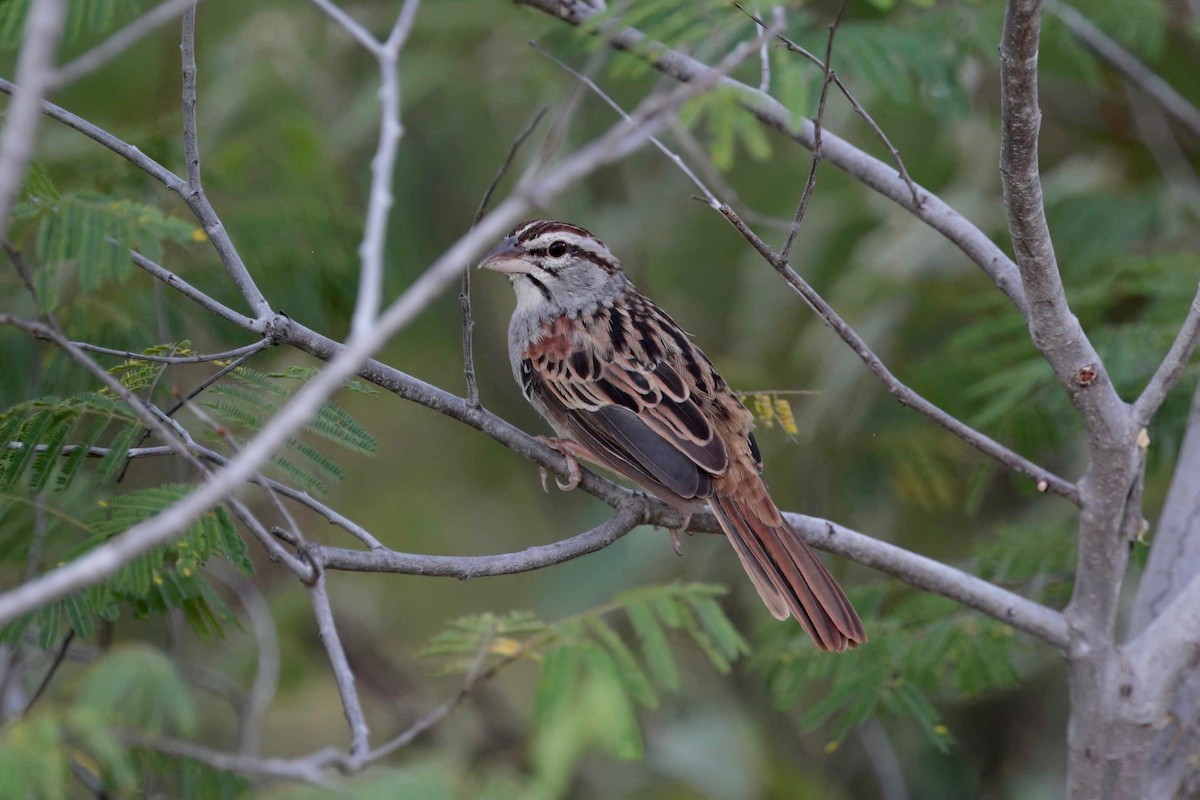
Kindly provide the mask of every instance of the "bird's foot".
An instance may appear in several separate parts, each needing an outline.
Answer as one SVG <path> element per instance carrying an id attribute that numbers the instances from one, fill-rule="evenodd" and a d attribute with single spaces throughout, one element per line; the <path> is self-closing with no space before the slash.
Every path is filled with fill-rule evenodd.
<path id="1" fill-rule="evenodd" d="M 565 484 L 556 477 L 555 482 L 559 489 L 563 491 L 571 491 L 578 486 L 582 478 L 582 472 L 577 458 L 586 457 L 587 453 L 577 442 L 569 439 L 538 436 L 537 440 L 564 456 L 567 461 L 568 471 L 568 479 Z M 539 475 L 544 491 L 549 492 L 547 479 L 549 472 L 544 466 L 539 466 Z"/>
<path id="2" fill-rule="evenodd" d="M 679 527 L 670 529 L 670 534 L 672 546 L 676 555 L 682 557 L 682 549 L 679 534 L 686 531 L 689 526 L 692 515 L 691 513 L 686 513 L 682 523 Z"/>

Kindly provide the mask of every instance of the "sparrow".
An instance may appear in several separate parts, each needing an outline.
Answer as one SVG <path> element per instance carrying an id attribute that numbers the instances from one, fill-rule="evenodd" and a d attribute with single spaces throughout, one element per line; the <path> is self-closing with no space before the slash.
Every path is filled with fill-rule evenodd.
<path id="1" fill-rule="evenodd" d="M 580 477 L 577 458 L 597 464 L 631 481 L 680 511 L 686 519 L 707 505 L 716 516 L 764 604 L 778 620 L 794 616 L 820 648 L 841 652 L 867 640 L 862 622 L 836 581 L 804 541 L 791 529 L 770 496 L 762 478 L 762 457 L 752 433 L 754 420 L 705 355 L 666 313 L 633 285 L 608 247 L 585 229 L 560 221 L 536 220 L 521 223 L 486 255 L 479 266 L 509 276 L 517 302 L 507 334 L 513 372 L 524 396 L 557 432 L 558 438 L 543 440 L 567 457 L 571 476 L 562 489 L 573 489 Z"/>

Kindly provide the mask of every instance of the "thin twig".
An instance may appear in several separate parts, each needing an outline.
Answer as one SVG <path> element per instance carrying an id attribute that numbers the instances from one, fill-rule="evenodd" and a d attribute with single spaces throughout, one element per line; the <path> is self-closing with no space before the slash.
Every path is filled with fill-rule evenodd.
<path id="1" fill-rule="evenodd" d="M 919 208 L 924 200 L 919 193 L 904 164 L 899 151 L 892 143 L 882 129 L 836 73 L 831 72 L 833 81 L 856 113 L 862 118 L 881 141 L 895 162 L 898 173 L 909 189 L 913 205 Z M 821 59 L 785 35 L 777 33 L 776 38 L 790 51 L 798 54 L 810 61 L 824 72 L 827 67 Z M 733 0 L 733 4 L 763 29 L 768 25 L 757 15 L 749 11 L 737 0 Z"/>
<path id="2" fill-rule="evenodd" d="M 1192 356 L 1200 338 L 1200 286 L 1191 304 L 1183 324 L 1164 358 L 1141 394 L 1133 405 L 1132 413 L 1138 425 L 1145 428 L 1162 404 L 1171 389 L 1179 379 Z"/>
<path id="3" fill-rule="evenodd" d="M 227 374 L 235 370 L 251 358 L 254 353 L 248 353 L 235 359 L 208 377 L 196 387 L 181 398 L 170 408 L 166 412 L 166 417 L 172 417 L 189 401 L 194 399 Z M 134 456 L 127 455 L 125 463 L 116 479 L 116 483 L 121 483 L 127 473 Z M 132 449 L 131 453 L 146 442 L 151 432 L 147 429 L 139 438 Z"/>
<path id="4" fill-rule="evenodd" d="M 459 300 L 462 323 L 462 344 L 467 403 L 470 407 L 477 408 L 480 404 L 479 392 L 474 364 L 473 341 L 474 322 L 471 304 L 471 265 L 467 265 L 463 273 L 459 296 Z M 504 159 L 487 188 L 473 218 L 471 227 L 478 225 L 488 208 L 495 191 L 509 171 L 514 160 L 521 147 L 540 123 L 548 109 L 543 105 L 512 142 Z"/>
<path id="5" fill-rule="evenodd" d="M 195 55 L 195 24 L 196 10 L 194 4 L 183 16 L 181 47 L 183 82 L 182 100 L 183 118 L 183 133 L 187 181 L 181 186 L 175 187 L 196 216 L 230 276 L 256 318 L 262 320 L 271 314 L 270 306 L 250 274 L 207 197 L 202 185 L 197 126 L 197 73 Z"/>
<path id="6" fill-rule="evenodd" d="M 824 64 L 824 76 L 820 93 L 817 112 L 813 120 L 813 137 L 812 160 L 802 195 L 784 245 L 778 256 L 784 261 L 789 261 L 791 250 L 799 231 L 815 186 L 817 171 L 823 156 L 822 145 L 823 119 L 829 90 L 834 74 L 832 70 L 832 54 L 835 37 L 850 0 L 843 0 L 829 28 Z M 764 38 L 768 35 L 764 28 Z"/>
<path id="7" fill-rule="evenodd" d="M 314 563 L 317 578 L 306 588 L 317 624 L 319 635 L 332 667 L 344 711 L 350 730 L 351 737 L 350 756 L 352 762 L 368 757 L 369 751 L 369 731 L 355 685 L 355 679 L 336 628 L 326 587 L 324 570 Z"/>
<path id="8" fill-rule="evenodd" d="M 95 71 L 108 63 L 145 36 L 178 17 L 189 5 L 193 5 L 201 0 L 166 0 L 91 49 L 59 68 L 54 79 L 55 88 L 61 88 Z"/>
<path id="9" fill-rule="evenodd" d="M 27 716 L 32 708 L 43 695 L 66 657 L 69 648 L 75 636 L 75 632 L 72 628 L 64 637 L 50 665 L 35 691 L 21 713 L 22 717 Z"/>
<path id="10" fill-rule="evenodd" d="M 241 327 L 261 333 L 264 325 L 229 308 L 213 298 L 196 289 L 177 275 L 169 272 L 136 251 L 131 251 L 131 259 L 134 264 L 196 302 L 208 311 Z"/>
<path id="11" fill-rule="evenodd" d="M 270 339 L 263 339 L 256 342 L 231 350 L 208 354 L 199 354 L 184 356 L 162 356 L 109 348 L 94 345 L 84 342 L 73 342 L 76 346 L 83 350 L 99 354 L 121 357 L 130 360 L 152 362 L 173 365 L 194 364 L 198 363 L 219 361 L 251 355 L 273 344 Z"/>

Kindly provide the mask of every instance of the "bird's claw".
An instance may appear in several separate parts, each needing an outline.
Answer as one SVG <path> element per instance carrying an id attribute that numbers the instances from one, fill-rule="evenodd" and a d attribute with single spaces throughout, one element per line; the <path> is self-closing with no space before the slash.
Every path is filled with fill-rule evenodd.
<path id="1" fill-rule="evenodd" d="M 679 536 L 680 532 L 686 532 L 692 517 L 691 512 L 684 515 L 683 523 L 678 527 L 669 530 L 673 549 L 676 555 L 682 557 L 682 548 Z"/>
<path id="2" fill-rule="evenodd" d="M 561 491 L 570 491 L 578 487 L 582 478 L 582 472 L 574 451 L 578 446 L 570 440 L 538 436 L 538 440 L 563 456 L 567 460 L 568 476 L 567 482 L 563 483 L 559 478 L 555 477 L 555 483 Z M 544 491 L 549 492 L 547 480 L 548 470 L 542 465 L 539 469 L 539 475 Z"/>

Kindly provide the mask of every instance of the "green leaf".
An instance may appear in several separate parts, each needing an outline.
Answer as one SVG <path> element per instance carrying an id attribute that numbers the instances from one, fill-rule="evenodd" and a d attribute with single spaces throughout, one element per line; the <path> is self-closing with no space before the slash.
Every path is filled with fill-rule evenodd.
<path id="1" fill-rule="evenodd" d="M 37 259 L 50 264 L 71 262 L 75 264 L 81 290 L 86 293 L 94 292 L 106 284 L 125 280 L 133 271 L 129 255 L 130 250 L 139 250 L 152 260 L 161 261 L 162 245 L 166 240 L 182 244 L 203 240 L 202 231 L 189 222 L 167 216 L 152 206 L 91 192 L 75 192 L 61 196 L 41 219 L 35 249 Z M 0 22 L 0 41 L 3 36 Z"/>
<path id="2" fill-rule="evenodd" d="M 564 645 L 554 648 L 545 654 L 537 686 L 535 706 L 535 718 L 540 724 L 544 724 L 574 707 L 572 702 L 581 665 L 580 651 L 578 647 L 570 645 Z"/>
<path id="3" fill-rule="evenodd" d="M 585 619 L 586 628 L 608 651 L 618 668 L 618 673 L 630 694 L 639 704 L 649 708 L 657 708 L 659 700 L 658 696 L 641 666 L 634 655 L 625 644 L 617 633 L 601 617 L 593 616 Z"/>
<path id="4" fill-rule="evenodd" d="M 83 434 L 75 443 L 75 450 L 65 457 L 60 467 L 55 483 L 55 490 L 61 492 L 66 490 L 70 486 L 82 465 L 88 457 L 90 448 L 94 446 L 108 427 L 111 421 L 102 417 L 93 421 L 91 425 L 86 428 Z"/>
<path id="5" fill-rule="evenodd" d="M 106 483 L 114 479 L 123 465 L 129 450 L 143 430 L 141 426 L 135 424 L 124 427 L 113 439 L 109 445 L 109 450 L 100 460 L 96 469 L 97 478 L 101 483 Z"/>
<path id="6" fill-rule="evenodd" d="M 650 605 L 644 602 L 629 603 L 626 609 L 627 615 L 639 638 L 644 658 L 657 681 L 663 686 L 672 690 L 678 689 L 680 684 L 679 673 L 663 628 Z"/>
<path id="7" fill-rule="evenodd" d="M 130 19 L 140 11 L 141 3 L 136 0 L 73 0 L 68 4 L 63 33 L 63 41 L 72 42 L 78 39 L 95 37 L 122 21 Z M 4 0 L 0 5 L 0 49 L 16 50 L 22 42 L 26 20 L 32 0 Z"/>
<path id="8" fill-rule="evenodd" d="M 644 745 L 633 704 L 627 694 L 619 667 L 606 650 L 593 642 L 586 642 L 582 647 L 585 662 L 588 668 L 589 679 L 584 690 L 589 698 L 586 707 L 590 715 L 591 726 L 601 742 L 614 757 L 627 760 L 641 759 L 644 751 Z"/>

